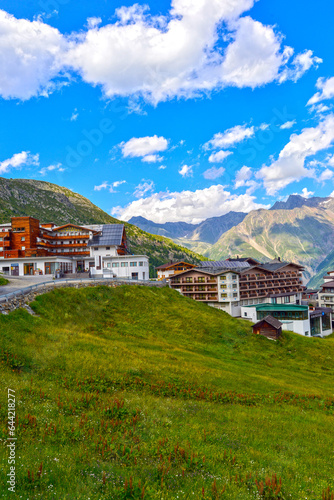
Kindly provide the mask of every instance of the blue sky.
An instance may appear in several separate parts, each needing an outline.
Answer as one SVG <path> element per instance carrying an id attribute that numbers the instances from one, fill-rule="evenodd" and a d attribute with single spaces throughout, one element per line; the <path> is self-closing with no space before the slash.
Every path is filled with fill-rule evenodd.
<path id="1" fill-rule="evenodd" d="M 65 186 L 85 196 L 109 213 L 125 220 L 138 214 L 156 222 L 179 221 L 196 222 L 234 210 L 246 212 L 271 205 L 278 199 L 284 199 L 290 194 L 328 196 L 334 192 L 334 115 L 332 109 L 334 94 L 334 56 L 330 37 L 334 8 L 328 2 L 306 3 L 301 0 L 273 2 L 269 0 L 185 0 L 139 2 L 99 0 L 33 0 L 25 1 L 0 1 L 0 175 L 7 178 L 27 178 L 44 180 Z"/>

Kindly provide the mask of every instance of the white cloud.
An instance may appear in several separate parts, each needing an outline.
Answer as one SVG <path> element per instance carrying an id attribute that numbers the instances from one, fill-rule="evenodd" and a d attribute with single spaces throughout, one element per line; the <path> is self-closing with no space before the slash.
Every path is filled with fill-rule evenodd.
<path id="1" fill-rule="evenodd" d="M 305 160 L 320 151 L 328 149 L 334 143 L 334 115 L 330 114 L 319 123 L 317 127 L 306 128 L 299 134 L 292 134 L 289 142 L 280 153 L 278 159 L 272 162 L 270 166 L 263 166 L 257 174 L 258 179 L 262 179 L 268 194 L 273 195 L 278 191 L 293 182 L 306 177 L 315 177 L 315 169 L 305 166 Z"/>
<path id="2" fill-rule="evenodd" d="M 296 124 L 296 120 L 291 120 L 293 121 L 288 121 L 281 125 L 280 128 L 281 129 L 283 130 L 290 129 Z"/>
<path id="3" fill-rule="evenodd" d="M 254 136 L 255 134 L 255 130 L 254 126 L 249 127 L 246 125 L 238 125 L 226 130 L 222 133 L 215 134 L 213 138 L 204 145 L 204 149 L 216 149 L 221 148 L 232 147 L 237 144 L 241 142 Z"/>
<path id="4" fill-rule="evenodd" d="M 76 121 L 79 115 L 79 112 L 78 114 L 77 109 L 75 109 L 72 114 L 70 120 L 72 121 Z"/>
<path id="5" fill-rule="evenodd" d="M 334 96 L 334 77 L 332 77 L 327 79 L 323 78 L 319 78 L 317 81 L 316 86 L 319 91 L 309 100 L 307 104 L 309 105 L 313 105 L 325 100 L 332 99 Z"/>
<path id="6" fill-rule="evenodd" d="M 280 82 L 283 82 L 289 79 L 293 80 L 295 82 L 303 76 L 303 74 L 307 71 L 313 66 L 318 67 L 323 61 L 321 58 L 314 56 L 312 50 L 307 50 L 302 53 L 296 55 L 293 60 L 290 68 L 285 68 L 282 73 L 280 77 Z"/>
<path id="7" fill-rule="evenodd" d="M 12 169 L 19 168 L 24 166 L 35 165 L 39 166 L 39 154 L 34 155 L 26 151 L 21 151 L 23 152 L 14 154 L 11 158 L 4 160 L 0 162 L 0 174 L 6 173 Z"/>
<path id="8" fill-rule="evenodd" d="M 116 192 L 115 189 L 116 188 L 121 185 L 126 183 L 125 179 L 121 181 L 116 181 L 112 183 L 108 183 L 108 181 L 104 181 L 101 185 L 95 186 L 94 185 L 94 190 L 96 191 L 100 191 L 103 189 L 108 189 L 110 193 L 114 193 Z"/>
<path id="9" fill-rule="evenodd" d="M 158 169 L 160 170 L 164 170 L 168 167 L 164 165 L 161 165 L 161 167 L 160 165 Z"/>
<path id="10" fill-rule="evenodd" d="M 193 175 L 193 171 L 192 166 L 191 166 L 186 165 L 182 166 L 178 172 L 183 177 L 189 177 Z"/>
<path id="11" fill-rule="evenodd" d="M 251 168 L 246 166 L 243 166 L 237 173 L 235 179 L 235 189 L 238 189 L 242 187 L 247 187 L 246 194 L 251 194 L 259 187 L 259 183 L 253 180 L 251 180 L 253 173 Z"/>
<path id="12" fill-rule="evenodd" d="M 65 171 L 66 170 L 62 165 L 61 163 L 57 163 L 57 164 L 42 168 L 39 173 L 44 176 L 48 173 L 53 171 L 60 172 L 60 173 Z"/>
<path id="13" fill-rule="evenodd" d="M 143 158 L 154 154 L 160 152 L 165 151 L 168 147 L 168 140 L 163 137 L 159 137 L 155 135 L 151 137 L 133 138 L 125 143 L 121 143 L 121 147 L 122 151 L 124 157 L 141 157 Z"/>
<path id="14" fill-rule="evenodd" d="M 320 182 L 324 182 L 324 181 L 332 179 L 334 175 L 334 173 L 333 171 L 329 169 L 325 169 L 320 175 L 318 178 L 318 179 Z"/>
<path id="15" fill-rule="evenodd" d="M 247 181 L 251 178 L 252 174 L 252 171 L 250 167 L 244 166 L 237 172 L 235 180 L 235 189 L 245 186 Z"/>
<path id="16" fill-rule="evenodd" d="M 134 195 L 137 198 L 143 198 L 145 195 L 146 194 L 153 191 L 154 189 L 154 182 L 151 180 L 146 181 L 143 179 L 142 183 L 141 183 L 135 188 Z"/>
<path id="17" fill-rule="evenodd" d="M 226 151 L 222 150 L 215 153 L 212 153 L 209 158 L 209 162 L 212 163 L 219 163 L 223 161 L 231 154 L 233 154 L 229 151 Z"/>
<path id="18" fill-rule="evenodd" d="M 214 180 L 220 177 L 224 174 L 225 170 L 223 167 L 218 168 L 214 167 L 212 167 L 204 172 L 203 174 L 204 178 L 210 180 Z"/>
<path id="19" fill-rule="evenodd" d="M 87 25 L 89 29 L 93 29 L 97 27 L 98 27 L 99 24 L 101 24 L 102 20 L 100 17 L 92 17 L 87 19 Z"/>
<path id="20" fill-rule="evenodd" d="M 150 155 L 148 155 L 142 158 L 142 162 L 151 163 L 155 163 L 163 161 L 164 158 L 162 156 L 154 154 Z"/>
<path id="21" fill-rule="evenodd" d="M 298 195 L 303 197 L 305 198 L 309 198 L 315 194 L 314 192 L 308 191 L 308 190 L 306 187 L 302 189 L 302 193 L 301 194 L 297 193 L 293 193 L 294 195 Z M 286 200 L 287 199 L 283 200 L 286 201 Z"/>
<path id="22" fill-rule="evenodd" d="M 248 212 L 255 209 L 270 207 L 257 204 L 254 197 L 247 194 L 239 195 L 234 195 L 225 190 L 224 186 L 220 185 L 214 185 L 206 189 L 194 191 L 170 192 L 155 193 L 148 197 L 135 201 L 124 207 L 117 207 L 113 210 L 112 214 L 124 220 L 129 220 L 133 215 L 147 217 L 158 223 L 183 221 L 191 223 L 198 223 L 210 217 L 220 216 L 232 211 L 239 211 Z"/>
<path id="23" fill-rule="evenodd" d="M 254 6 L 255 0 L 171 0 L 171 10 L 164 16 L 151 16 L 146 6 L 135 5 L 117 9 L 115 22 L 100 27 L 101 18 L 88 18 L 86 31 L 65 35 L 40 20 L 31 22 L 23 19 L 17 19 L 0 10 L 0 92 L 3 97 L 25 99 L 42 94 L 47 95 L 57 86 L 57 77 L 66 71 L 80 75 L 85 82 L 101 87 L 106 98 L 125 96 L 131 98 L 132 106 L 136 106 L 136 98 L 141 97 L 154 104 L 176 97 L 190 98 L 212 90 L 232 86 L 253 88 L 271 82 L 298 78 L 313 65 L 321 62 L 309 50 L 299 54 L 291 61 L 293 49 L 282 46 L 283 36 L 275 31 L 272 26 L 266 26 L 248 17 L 239 17 Z"/>
<path id="24" fill-rule="evenodd" d="M 0 9 L 0 94 L 4 99 L 16 98 L 25 100 L 37 95 L 46 95 L 52 91 L 56 85 L 52 80 L 60 74 L 63 69 L 62 55 L 67 46 L 67 42 L 58 30 L 38 20 L 33 22 L 23 19 L 17 19 Z"/>

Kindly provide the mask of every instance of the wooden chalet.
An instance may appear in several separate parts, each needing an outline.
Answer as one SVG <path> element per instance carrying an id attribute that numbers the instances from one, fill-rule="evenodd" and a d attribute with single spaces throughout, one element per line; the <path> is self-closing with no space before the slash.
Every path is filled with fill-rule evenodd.
<path id="1" fill-rule="evenodd" d="M 261 335 L 271 339 L 277 340 L 282 334 L 282 323 L 269 314 L 267 316 L 254 325 L 253 326 L 253 333 L 257 335 Z"/>

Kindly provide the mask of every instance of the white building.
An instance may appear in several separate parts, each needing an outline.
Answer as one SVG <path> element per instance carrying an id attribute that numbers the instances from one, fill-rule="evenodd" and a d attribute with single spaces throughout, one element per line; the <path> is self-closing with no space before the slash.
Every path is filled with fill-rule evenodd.
<path id="1" fill-rule="evenodd" d="M 304 305 L 290 304 L 258 304 L 254 305 L 241 307 L 241 315 L 243 319 L 249 320 L 254 324 L 270 315 L 282 323 L 282 330 L 291 331 L 300 335 L 307 336 L 326 336 L 332 334 L 332 314 L 330 309 L 322 308 L 317 308 L 313 311 L 309 310 L 308 306 Z"/>

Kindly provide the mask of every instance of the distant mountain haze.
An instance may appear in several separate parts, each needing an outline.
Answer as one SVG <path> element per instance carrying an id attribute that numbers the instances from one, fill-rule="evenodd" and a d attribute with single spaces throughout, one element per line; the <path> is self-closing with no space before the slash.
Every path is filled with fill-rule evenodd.
<path id="1" fill-rule="evenodd" d="M 230 212 L 219 217 L 210 218 L 196 225 L 183 222 L 169 222 L 162 224 L 156 223 L 141 217 L 132 217 L 129 222 L 152 234 L 162 235 L 173 239 L 186 238 L 190 240 L 213 244 L 220 238 L 220 236 L 233 227 L 243 221 L 247 214 L 239 212 Z"/>

